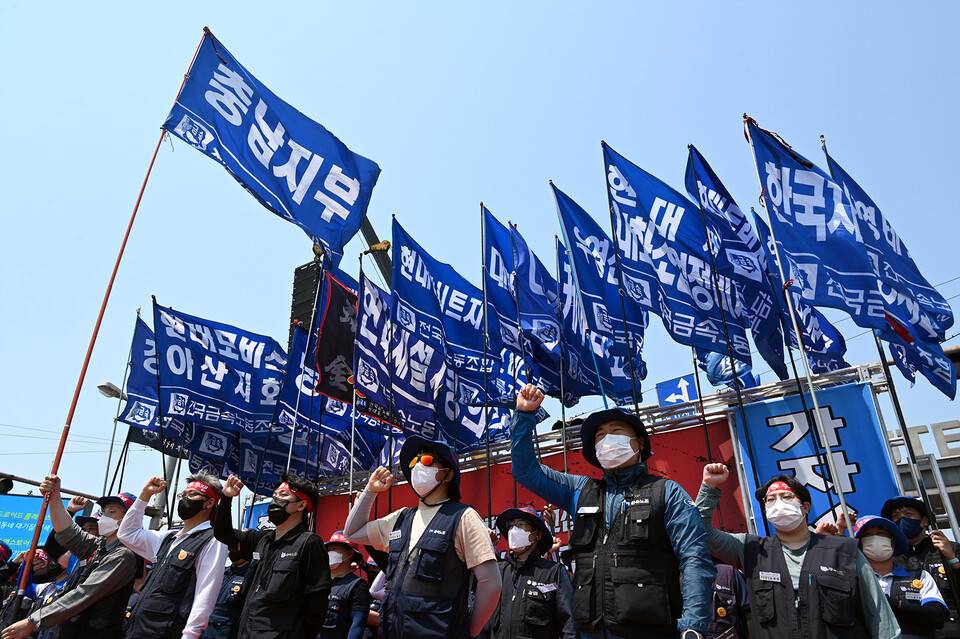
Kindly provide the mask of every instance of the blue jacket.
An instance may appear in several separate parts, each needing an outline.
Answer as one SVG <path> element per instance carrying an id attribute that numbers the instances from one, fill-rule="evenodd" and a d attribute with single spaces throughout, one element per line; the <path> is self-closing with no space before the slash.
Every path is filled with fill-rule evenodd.
<path id="1" fill-rule="evenodd" d="M 675 481 L 667 480 L 665 488 L 665 528 L 682 572 L 681 587 L 683 598 L 683 611 L 677 627 L 681 631 L 691 628 L 703 633 L 707 631 L 712 612 L 712 586 L 716 573 L 707 545 L 706 533 L 699 513 L 688 494 Z M 516 411 L 510 426 L 512 469 L 514 478 L 521 484 L 548 502 L 559 506 L 572 515 L 576 513 L 580 493 L 589 477 L 560 472 L 538 463 L 531 434 L 536 428 L 535 414 Z M 646 464 L 641 462 L 634 467 L 604 474 L 607 488 L 604 507 L 606 528 L 611 526 L 613 516 L 620 511 L 624 497 L 624 489 L 634 484 L 638 478 L 646 474 Z"/>

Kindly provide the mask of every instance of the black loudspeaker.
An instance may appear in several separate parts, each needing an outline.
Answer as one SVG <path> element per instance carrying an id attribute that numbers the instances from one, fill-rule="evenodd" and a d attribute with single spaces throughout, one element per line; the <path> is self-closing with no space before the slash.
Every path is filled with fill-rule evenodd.
<path id="1" fill-rule="evenodd" d="M 288 338 L 288 353 L 291 349 L 294 326 L 294 321 L 298 321 L 307 329 L 309 328 L 318 282 L 321 272 L 319 261 L 315 260 L 300 266 L 294 270 L 292 297 L 290 330 Z"/>
<path id="2" fill-rule="evenodd" d="M 0 494 L 8 494 L 13 487 L 13 480 L 9 477 L 4 476 L 0 478 Z"/>

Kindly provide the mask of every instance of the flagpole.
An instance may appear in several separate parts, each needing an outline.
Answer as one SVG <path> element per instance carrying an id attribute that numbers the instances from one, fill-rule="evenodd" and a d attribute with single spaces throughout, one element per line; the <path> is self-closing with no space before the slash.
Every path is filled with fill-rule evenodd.
<path id="1" fill-rule="evenodd" d="M 804 356 L 802 362 L 808 387 L 814 407 L 814 421 L 822 443 L 827 452 L 827 466 L 831 476 L 834 480 L 834 488 L 838 496 L 843 514 L 848 524 L 846 531 L 849 536 L 853 537 L 850 514 L 842 488 L 837 485 L 835 480 L 838 476 L 835 467 L 832 448 L 821 419 L 819 404 L 809 365 Z M 786 290 L 788 284 L 779 250 L 775 229 L 766 206 L 766 198 L 763 198 L 763 205 L 767 214 L 773 247 L 781 280 L 784 284 L 786 300 L 790 317 L 801 352 L 806 353 L 806 349 L 793 304 L 792 297 Z M 751 148 L 753 151 L 753 141 L 749 135 L 747 127 L 749 116 L 744 113 L 744 125 Z M 758 168 L 757 176 L 761 187 L 761 193 L 766 193 Z"/>
<path id="2" fill-rule="evenodd" d="M 354 379 L 352 385 L 351 426 L 351 441 L 349 478 L 348 509 L 351 505 L 353 496 L 354 484 L 355 450 L 356 428 L 357 409 L 356 404 L 357 395 L 356 380 Z M 363 279 L 363 257 L 366 252 L 361 252 L 358 258 L 359 263 L 358 280 L 362 285 Z M 363 291 L 358 291 L 358 294 L 362 295 Z"/>
<path id="3" fill-rule="evenodd" d="M 600 393 L 605 410 L 609 407 L 595 352 L 593 346 L 594 345 L 589 326 L 585 326 L 585 333 L 589 343 L 589 349 L 597 376 Z M 576 291 L 576 295 L 580 296 L 582 291 L 579 282 L 576 268 L 571 254 L 570 241 L 565 232 L 565 238 L 567 246 L 565 246 L 565 255 L 571 270 L 571 274 Z M 557 205 L 558 217 L 560 216 L 559 204 L 554 193 L 555 204 Z M 552 180 L 548 180 L 548 184 L 552 187 L 554 186 Z M 582 297 L 579 297 L 581 306 L 583 306 Z M 558 262 L 558 274 L 560 268 Z M 562 224 L 560 229 L 564 230 Z"/>
<path id="4" fill-rule="evenodd" d="M 623 286 L 623 280 L 617 226 L 617 217 L 612 204 L 609 207 L 612 239 L 615 259 L 615 266 L 617 273 L 617 286 L 627 352 L 626 356 L 629 366 L 631 381 L 631 389 L 635 412 L 639 413 L 639 399 L 636 386 L 636 375 L 634 357 L 630 332 L 627 321 L 625 294 Z"/>
<path id="5" fill-rule="evenodd" d="M 483 303 L 483 357 L 482 364 L 483 372 L 484 396 L 483 408 L 486 456 L 487 496 L 487 518 L 489 524 L 493 522 L 492 511 L 491 441 L 489 422 L 488 377 L 487 368 L 489 331 L 488 318 L 486 277 L 487 278 L 485 223 L 483 212 L 485 208 L 482 200 L 480 204 L 481 248 L 481 258 L 482 276 L 481 280 Z M 514 487 L 514 502 L 516 499 L 516 487 Z"/>
<path id="6" fill-rule="evenodd" d="M 561 442 L 563 450 L 563 468 L 565 473 L 569 472 L 567 444 L 567 430 L 565 397 L 564 380 L 566 371 L 564 341 L 563 338 L 563 329 L 564 323 L 563 319 L 561 279 L 560 264 L 556 257 L 559 252 L 559 238 L 555 234 L 555 248 L 554 253 L 556 265 L 556 278 L 558 289 L 557 301 L 556 305 L 558 322 L 560 327 L 558 344 L 560 352 L 560 365 L 559 370 L 560 376 L 561 432 Z"/>
<path id="7" fill-rule="evenodd" d="M 126 436 L 118 458 L 118 464 L 109 485 L 109 489 L 104 491 L 104 495 L 113 494 L 113 489 L 115 485 L 118 485 L 117 480 L 118 474 L 120 477 L 120 484 L 122 484 L 122 478 L 123 474 L 120 469 L 125 468 L 126 458 L 129 446 L 129 429 L 127 436 Z"/>
<path id="8" fill-rule="evenodd" d="M 705 413 L 699 368 L 697 364 L 696 351 L 694 347 L 691 347 L 692 359 L 692 363 L 695 379 L 695 387 L 697 392 L 701 425 L 703 429 L 708 462 L 713 464 L 713 458 L 711 445 Z"/>
<path id="9" fill-rule="evenodd" d="M 120 414 L 132 362 L 133 342 L 132 340 L 124 372 L 119 394 L 117 398 L 117 407 L 113 423 L 113 427 L 106 465 L 103 486 L 103 495 L 107 495 L 107 488 L 115 443 L 115 437 Z M 136 311 L 138 320 L 140 316 L 140 308 Z"/>

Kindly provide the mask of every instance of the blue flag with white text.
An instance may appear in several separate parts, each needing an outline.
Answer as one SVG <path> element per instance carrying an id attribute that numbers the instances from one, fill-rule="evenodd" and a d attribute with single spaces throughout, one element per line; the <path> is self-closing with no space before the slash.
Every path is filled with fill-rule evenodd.
<path id="1" fill-rule="evenodd" d="M 699 207 L 679 192 L 634 164 L 603 142 L 604 167 L 609 204 L 616 231 L 616 245 L 619 250 L 623 285 L 628 301 L 660 316 L 670 336 L 680 344 L 722 353 L 728 351 L 727 334 L 734 357 L 750 364 L 750 347 L 744 329 L 746 323 L 743 297 L 739 285 L 727 275 L 733 268 L 713 270 L 707 249 L 707 237 Z M 721 252 L 714 257 L 722 264 L 727 259 Z"/>
<path id="2" fill-rule="evenodd" d="M 303 229 L 314 241 L 324 246 L 335 265 L 340 261 L 343 247 L 359 230 L 380 171 L 376 163 L 349 150 L 337 137 L 278 97 L 244 68 L 212 33 L 206 31 L 181 93 L 162 127 L 218 162 L 248 191 L 269 210 Z M 330 80 L 329 67 L 320 65 L 319 81 Z"/>
<path id="3" fill-rule="evenodd" d="M 742 286 L 745 312 L 758 352 L 781 380 L 790 377 L 784 361 L 784 347 L 779 318 L 776 312 L 776 295 L 766 274 L 766 257 L 764 247 L 748 219 L 705 159 L 694 146 L 690 144 L 685 177 L 685 187 L 688 194 L 698 202 L 710 232 L 712 251 L 717 255 L 722 255 L 724 259 L 716 261 L 718 270 Z"/>

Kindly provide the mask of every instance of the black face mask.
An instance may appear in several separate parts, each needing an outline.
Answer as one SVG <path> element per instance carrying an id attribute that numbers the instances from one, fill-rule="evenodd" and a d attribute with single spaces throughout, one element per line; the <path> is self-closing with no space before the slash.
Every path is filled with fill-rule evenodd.
<path id="1" fill-rule="evenodd" d="M 54 581 L 65 569 L 57 563 L 51 563 L 42 571 L 34 571 L 32 578 L 33 583 L 48 583 Z"/>
<path id="2" fill-rule="evenodd" d="M 280 525 L 286 521 L 291 515 L 286 509 L 289 504 L 295 502 L 288 502 L 274 498 L 269 504 L 267 512 L 268 520 L 276 526 Z"/>
<path id="3" fill-rule="evenodd" d="M 177 505 L 177 512 L 181 520 L 185 521 L 195 516 L 202 511 L 206 500 L 192 500 L 181 498 Z"/>

